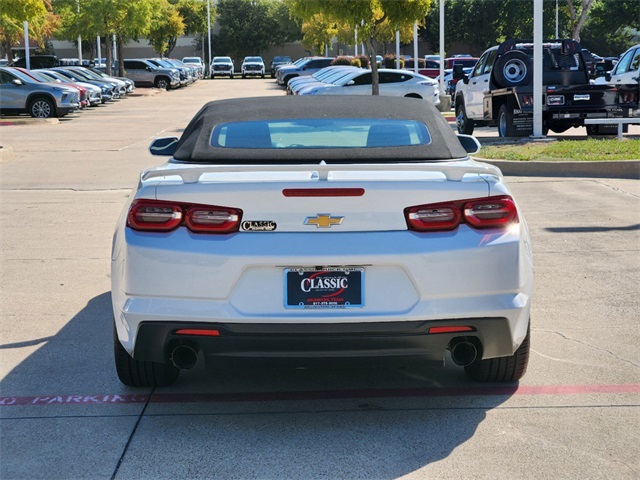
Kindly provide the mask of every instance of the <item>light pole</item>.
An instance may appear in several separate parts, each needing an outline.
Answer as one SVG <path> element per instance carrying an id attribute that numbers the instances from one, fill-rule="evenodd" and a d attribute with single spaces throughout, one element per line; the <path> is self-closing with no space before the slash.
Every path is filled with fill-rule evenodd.
<path id="1" fill-rule="evenodd" d="M 80 64 L 82 64 L 82 40 L 81 35 L 78 35 L 78 57 L 80 61 Z M 78 15 L 80 12 L 80 0 L 77 0 L 77 9 Z"/>
<path id="2" fill-rule="evenodd" d="M 542 49 L 543 35 L 543 0 L 534 0 L 534 34 L 533 38 L 534 44 L 533 67 L 533 87 L 534 91 L 533 100 L 533 138 L 539 138 L 543 137 L 542 100 L 543 95 L 542 88 L 543 88 L 542 81 L 543 74 L 542 67 L 542 59 L 543 53 Z"/>
<path id="3" fill-rule="evenodd" d="M 208 38 L 208 53 L 207 70 L 210 76 L 211 56 L 211 29 L 210 6 L 210 0 L 206 0 L 207 4 L 207 16 Z"/>
<path id="4" fill-rule="evenodd" d="M 419 68 L 418 55 L 418 24 L 416 20 L 414 23 L 414 33 L 413 31 L 414 39 L 414 73 L 418 73 Z"/>
<path id="5" fill-rule="evenodd" d="M 444 51 L 445 53 L 444 46 L 445 37 L 444 32 L 445 32 L 444 17 L 444 0 L 440 0 L 439 9 L 439 33 L 440 55 L 439 83 L 440 85 L 440 94 L 444 95 L 445 91 L 444 86 Z"/>
<path id="6" fill-rule="evenodd" d="M 28 21 L 24 21 L 23 25 L 24 31 L 25 54 L 26 69 L 30 70 L 30 59 L 29 34 L 29 30 Z"/>
<path id="7" fill-rule="evenodd" d="M 558 36 L 558 0 L 556 0 L 556 39 L 560 38 Z"/>

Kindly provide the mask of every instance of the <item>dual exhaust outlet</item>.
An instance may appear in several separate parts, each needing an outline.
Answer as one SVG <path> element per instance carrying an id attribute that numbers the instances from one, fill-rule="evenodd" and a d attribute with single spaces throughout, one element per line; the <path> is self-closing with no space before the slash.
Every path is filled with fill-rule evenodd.
<path id="1" fill-rule="evenodd" d="M 454 363 L 459 366 L 467 366 L 474 362 L 478 356 L 478 349 L 474 343 L 465 338 L 461 337 L 452 339 L 449 345 L 450 354 Z M 171 352 L 170 358 L 173 365 L 181 370 L 187 370 L 191 369 L 196 365 L 198 358 L 198 347 L 187 344 L 177 345 Z"/>

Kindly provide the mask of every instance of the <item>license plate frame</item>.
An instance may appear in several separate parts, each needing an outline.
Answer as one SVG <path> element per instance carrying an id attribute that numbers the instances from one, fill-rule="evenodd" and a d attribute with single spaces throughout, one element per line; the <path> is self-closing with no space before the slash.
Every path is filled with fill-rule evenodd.
<path id="1" fill-rule="evenodd" d="M 365 269 L 361 267 L 330 267 L 310 268 L 302 267 L 300 268 L 285 268 L 283 277 L 284 295 L 284 307 L 288 309 L 339 309 L 364 308 L 364 287 Z"/>

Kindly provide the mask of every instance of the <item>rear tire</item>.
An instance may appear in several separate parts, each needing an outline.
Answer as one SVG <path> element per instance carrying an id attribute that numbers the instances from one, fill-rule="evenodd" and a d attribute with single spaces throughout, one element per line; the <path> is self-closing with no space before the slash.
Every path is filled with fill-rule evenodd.
<path id="1" fill-rule="evenodd" d="M 462 134 L 471 135 L 474 129 L 474 121 L 470 119 L 466 116 L 466 111 L 464 105 L 465 104 L 461 102 L 456 105 L 456 121 L 458 132 Z"/>
<path id="2" fill-rule="evenodd" d="M 530 327 L 529 325 L 525 339 L 512 356 L 494 358 L 483 360 L 477 360 L 465 367 L 465 371 L 468 377 L 474 380 L 484 382 L 512 382 L 521 379 L 526 372 L 527 368 L 530 350 Z"/>
<path id="3" fill-rule="evenodd" d="M 140 361 L 132 358 L 119 341 L 114 323 L 113 335 L 115 364 L 118 377 L 123 384 L 134 387 L 157 387 L 168 386 L 174 383 L 178 377 L 179 373 L 179 369 L 172 365 L 146 361 Z"/>
<path id="4" fill-rule="evenodd" d="M 498 117 L 498 132 L 500 137 L 510 137 L 514 136 L 513 119 L 513 111 L 508 108 L 506 104 L 502 104 L 499 110 Z"/>

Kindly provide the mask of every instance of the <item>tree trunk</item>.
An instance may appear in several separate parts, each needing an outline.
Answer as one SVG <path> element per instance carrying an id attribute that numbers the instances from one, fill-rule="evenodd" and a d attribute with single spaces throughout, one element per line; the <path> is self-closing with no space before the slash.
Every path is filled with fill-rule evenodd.
<path id="1" fill-rule="evenodd" d="M 112 63 L 113 55 L 111 38 L 112 38 L 111 34 L 107 34 L 105 37 L 106 63 L 106 71 L 107 75 L 112 75 Z"/>
<path id="2" fill-rule="evenodd" d="M 592 7 L 595 0 L 581 0 L 581 5 L 582 7 L 579 16 L 578 15 L 573 4 L 573 0 L 567 0 L 572 28 L 572 38 L 580 43 L 580 37 L 581 31 L 589 15 L 589 12 Z"/>
<path id="3" fill-rule="evenodd" d="M 124 54 L 123 50 L 125 41 L 121 35 L 116 35 L 116 44 L 118 63 L 118 76 L 125 76 L 124 63 Z"/>
<path id="4" fill-rule="evenodd" d="M 372 84 L 372 95 L 379 95 L 379 83 L 378 68 L 376 58 L 377 42 L 372 38 L 368 38 L 364 42 L 368 58 L 369 56 L 371 66 Z"/>

